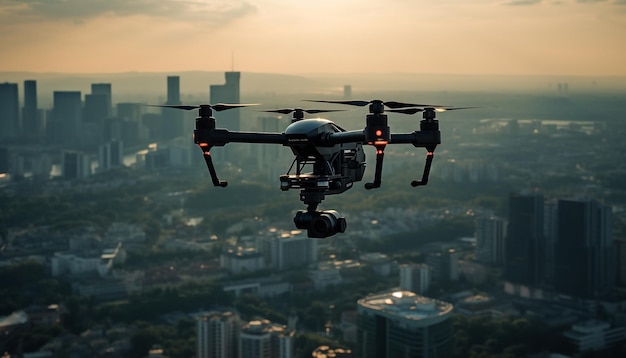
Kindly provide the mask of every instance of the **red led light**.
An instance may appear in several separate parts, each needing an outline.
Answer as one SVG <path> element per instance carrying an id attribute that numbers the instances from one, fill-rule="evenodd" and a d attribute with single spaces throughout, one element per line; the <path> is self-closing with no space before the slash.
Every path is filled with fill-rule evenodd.
<path id="1" fill-rule="evenodd" d="M 199 143 L 199 146 L 202 147 L 208 147 L 208 143 Z"/>
<path id="2" fill-rule="evenodd" d="M 383 133 L 382 130 L 378 129 L 380 130 L 376 130 L 375 133 L 375 135 L 379 137 L 382 136 Z"/>

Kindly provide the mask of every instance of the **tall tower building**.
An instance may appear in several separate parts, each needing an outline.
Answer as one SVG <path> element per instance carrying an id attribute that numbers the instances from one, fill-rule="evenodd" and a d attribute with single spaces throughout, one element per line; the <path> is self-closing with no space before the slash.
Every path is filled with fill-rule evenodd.
<path id="1" fill-rule="evenodd" d="M 183 136 L 184 124 L 184 114 L 182 110 L 170 108 L 162 108 L 162 131 L 161 135 L 163 139 L 168 140 L 178 137 Z M 165 105 L 181 105 L 182 103 L 180 99 L 180 76 L 167 76 L 167 100 Z"/>
<path id="2" fill-rule="evenodd" d="M 91 173 L 91 164 L 88 155 L 80 152 L 70 151 L 63 153 L 62 162 L 62 174 L 65 179 L 82 179 L 88 177 Z"/>
<path id="3" fill-rule="evenodd" d="M 615 285 L 615 268 L 614 264 L 615 254 L 612 250 L 612 212 L 610 206 L 604 206 L 594 200 L 558 200 L 558 232 L 555 250 L 555 276 L 554 287 L 558 292 L 576 297 L 596 299 L 606 297 L 612 293 Z"/>
<path id="4" fill-rule="evenodd" d="M 286 232 L 277 237 L 271 239 L 270 244 L 270 254 L 272 266 L 276 269 L 281 270 L 285 270 L 305 267 L 312 263 L 318 262 L 318 241 L 307 237 L 303 231 L 295 230 L 287 234 Z"/>
<path id="5" fill-rule="evenodd" d="M 544 200 L 543 195 L 536 193 L 510 194 L 509 199 L 509 217 L 505 242 L 505 255 L 504 276 L 505 280 L 515 283 L 530 285 L 538 285 L 544 282 L 545 268 L 544 256 L 546 243 L 544 235 Z"/>
<path id="6" fill-rule="evenodd" d="M 49 123 L 49 135 L 52 143 L 63 144 L 74 144 L 77 140 L 79 125 L 81 123 L 82 111 L 81 91 L 53 91 L 53 104 L 52 117 Z"/>
<path id="7" fill-rule="evenodd" d="M 22 129 L 25 136 L 39 138 L 43 133 L 43 122 L 41 117 L 39 114 L 37 98 L 37 85 L 35 80 L 24 80 L 24 103 L 22 115 Z"/>
<path id="8" fill-rule="evenodd" d="M 106 111 L 107 112 L 103 113 L 105 119 L 113 115 L 112 110 L 113 110 L 112 103 L 112 87 L 110 83 L 95 83 L 91 85 L 91 95 L 100 95 L 105 96 L 106 100 Z"/>
<path id="9" fill-rule="evenodd" d="M 454 336 L 452 321 L 453 306 L 449 303 L 421 296 L 409 291 L 397 291 L 372 295 L 358 300 L 357 339 L 356 356 L 364 358 L 427 357 L 452 357 Z"/>
<path id="10" fill-rule="evenodd" d="M 225 72 L 226 83 L 222 85 L 210 85 L 210 103 L 215 104 L 219 103 L 234 104 L 240 103 L 240 82 L 241 72 Z M 220 112 L 220 125 L 231 130 L 236 131 L 241 130 L 240 119 L 240 109 L 231 109 L 231 110 Z"/>
<path id="11" fill-rule="evenodd" d="M 18 87 L 17 83 L 0 83 L 0 140 L 18 137 L 20 129 L 19 116 L 19 108 Z"/>
<path id="12" fill-rule="evenodd" d="M 502 265 L 504 261 L 504 221 L 498 218 L 492 216 L 490 217 L 479 217 L 476 221 L 476 237 L 477 243 L 475 255 L 476 255 L 476 260 L 483 263 L 493 265 Z"/>
<path id="13" fill-rule="evenodd" d="M 238 358 L 239 321 L 239 316 L 235 313 L 229 311 L 223 312 L 212 311 L 197 318 L 197 358 Z"/>
<path id="14" fill-rule="evenodd" d="M 418 294 L 424 294 L 429 289 L 431 281 L 431 271 L 429 266 L 425 264 L 412 264 L 410 265 L 404 265 L 400 266 L 400 289 L 402 290 L 414 292 Z"/>

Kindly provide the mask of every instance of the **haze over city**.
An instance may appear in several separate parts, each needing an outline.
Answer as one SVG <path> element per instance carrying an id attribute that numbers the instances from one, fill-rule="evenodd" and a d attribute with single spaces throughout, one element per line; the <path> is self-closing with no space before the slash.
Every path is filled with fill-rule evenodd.
<path id="1" fill-rule="evenodd" d="M 0 0 L 0 353 L 5 357 L 241 358 L 365 358 L 428 357 L 463 358 L 626 358 L 626 45 L 626 0 L 317 0 Z"/>
<path id="2" fill-rule="evenodd" d="M 142 0 L 89 1 L 77 0 L 25 1 L 1 0 L 0 5 L 0 46 L 3 50 L 0 71 L 99 73 L 138 71 L 221 71 L 233 68 L 239 71 L 299 74 L 306 73 L 383 73 L 387 72 L 455 74 L 626 76 L 626 48 L 623 42 L 626 31 L 626 0 L 511 0 L 381 1 L 369 0 L 317 1 L 313 2 L 284 0 L 212 1 L 165 0 L 157 2 Z"/>

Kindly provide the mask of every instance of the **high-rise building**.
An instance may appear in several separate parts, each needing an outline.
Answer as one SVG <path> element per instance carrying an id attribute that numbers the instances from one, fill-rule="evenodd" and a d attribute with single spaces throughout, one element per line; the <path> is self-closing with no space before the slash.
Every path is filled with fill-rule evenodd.
<path id="1" fill-rule="evenodd" d="M 494 265 L 502 265 L 504 261 L 504 220 L 491 216 L 489 217 L 479 217 L 476 221 L 476 239 L 477 243 L 475 253 L 477 261 L 487 264 Z"/>
<path id="2" fill-rule="evenodd" d="M 82 111 L 81 91 L 53 91 L 53 104 L 52 117 L 48 127 L 50 139 L 52 143 L 67 144 L 73 144 L 77 141 L 79 125 L 81 123 Z"/>
<path id="3" fill-rule="evenodd" d="M 83 153 L 74 151 L 68 151 L 63 153 L 62 162 L 62 174 L 65 179 L 82 179 L 88 177 L 91 173 L 91 164 L 89 158 L 89 156 Z"/>
<path id="4" fill-rule="evenodd" d="M 35 80 L 24 80 L 24 103 L 22 115 L 22 128 L 23 134 L 27 137 L 39 138 L 43 133 L 43 122 L 38 108 L 37 93 L 37 85 Z"/>
<path id="5" fill-rule="evenodd" d="M 432 278 L 436 280 L 449 281 L 456 281 L 459 277 L 458 265 L 459 257 L 459 253 L 454 249 L 448 249 L 440 252 L 433 252 L 428 255 L 426 259 L 426 263 L 431 269 Z"/>
<path id="6" fill-rule="evenodd" d="M 4 147 L 0 147 L 0 174 L 6 174 L 10 172 L 10 153 L 8 148 Z"/>
<path id="7" fill-rule="evenodd" d="M 103 113 L 105 119 L 113 115 L 112 110 L 113 109 L 112 104 L 112 87 L 110 83 L 95 83 L 91 85 L 91 95 L 100 95 L 105 96 L 106 100 L 106 106 L 105 113 Z"/>
<path id="8" fill-rule="evenodd" d="M 626 290 L 626 239 L 622 238 L 618 238 L 614 240 L 615 253 L 616 279 L 616 284 L 621 290 Z"/>
<path id="9" fill-rule="evenodd" d="M 240 72 L 225 72 L 225 84 L 221 85 L 210 85 L 210 103 L 215 104 L 219 103 L 234 104 L 240 103 L 240 78 L 241 76 Z M 231 130 L 236 131 L 241 130 L 240 119 L 240 109 L 231 109 L 231 110 L 220 112 L 220 125 Z"/>
<path id="10" fill-rule="evenodd" d="M 555 249 L 555 274 L 554 287 L 558 292 L 575 297 L 592 299 L 605 298 L 611 294 L 615 286 L 615 273 L 612 231 L 612 214 L 611 207 L 603 205 L 595 200 L 558 200 L 558 234 Z"/>
<path id="11" fill-rule="evenodd" d="M 184 125 L 183 117 L 184 114 L 182 110 L 170 108 L 162 108 L 162 131 L 161 135 L 163 139 L 169 140 L 183 135 Z M 181 105 L 180 94 L 180 76 L 167 76 L 167 100 L 165 105 Z"/>
<path id="12" fill-rule="evenodd" d="M 241 331 L 239 349 L 239 358 L 290 358 L 294 357 L 294 332 L 285 326 L 274 324 L 267 320 L 254 320 L 244 325 Z"/>
<path id="13" fill-rule="evenodd" d="M 221 312 L 213 311 L 202 315 L 197 318 L 197 358 L 238 358 L 238 347 L 240 324 L 239 316 L 235 313 L 230 311 Z"/>
<path id="14" fill-rule="evenodd" d="M 17 83 L 0 83 L 0 140 L 4 139 L 15 138 L 19 135 L 20 128 L 19 115 L 19 108 L 18 87 Z"/>
<path id="15" fill-rule="evenodd" d="M 400 289 L 402 290 L 414 292 L 418 294 L 424 294 L 429 289 L 431 282 L 431 271 L 429 266 L 425 264 L 412 264 L 408 265 L 400 265 Z"/>
<path id="16" fill-rule="evenodd" d="M 318 249 L 317 240 L 309 238 L 301 230 L 295 230 L 289 233 L 284 233 L 271 239 L 270 244 L 271 259 L 272 267 L 279 270 L 285 270 L 305 267 L 312 263 L 318 262 Z"/>
<path id="17" fill-rule="evenodd" d="M 505 242 L 505 252 L 504 275 L 505 280 L 515 283 L 530 285 L 538 285 L 544 282 L 545 270 L 545 263 L 544 259 L 546 248 L 546 241 L 544 235 L 544 200 L 543 195 L 534 192 L 526 194 L 510 194 L 509 199 L 509 217 Z"/>
<path id="18" fill-rule="evenodd" d="M 114 140 L 101 145 L 98 149 L 98 172 L 104 172 L 111 169 L 115 167 L 119 167 L 123 165 L 123 143 L 120 141 Z"/>
<path id="19" fill-rule="evenodd" d="M 257 154 L 257 170 L 264 170 L 269 169 L 271 173 L 273 168 L 274 168 L 283 148 L 281 146 L 271 145 L 258 145 L 256 152 Z M 265 117 L 260 117 L 257 119 L 259 130 L 263 132 L 271 132 L 273 133 L 282 132 L 281 127 L 281 120 L 275 116 L 269 116 Z M 278 175 L 271 175 L 274 180 Z"/>
<path id="20" fill-rule="evenodd" d="M 344 89 L 343 93 L 344 99 L 348 100 L 352 98 L 352 86 L 350 85 L 344 85 Z"/>
<path id="21" fill-rule="evenodd" d="M 356 356 L 363 358 L 428 357 L 452 357 L 454 336 L 452 321 L 453 306 L 449 303 L 421 296 L 409 291 L 398 291 L 376 294 L 358 300 L 358 314 Z"/>

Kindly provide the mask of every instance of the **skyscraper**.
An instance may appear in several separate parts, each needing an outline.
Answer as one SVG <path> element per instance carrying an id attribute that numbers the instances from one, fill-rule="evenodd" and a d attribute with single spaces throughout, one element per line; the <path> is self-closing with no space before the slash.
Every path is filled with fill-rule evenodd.
<path id="1" fill-rule="evenodd" d="M 404 265 L 400 266 L 400 289 L 417 293 L 418 294 L 424 294 L 429 289 L 431 281 L 431 270 L 429 266 L 425 264 L 413 264 L 409 265 Z"/>
<path id="2" fill-rule="evenodd" d="M 356 356 L 364 358 L 427 357 L 452 357 L 454 334 L 451 320 L 453 308 L 452 304 L 418 295 L 409 291 L 397 291 L 372 295 L 358 300 L 358 314 Z"/>
<path id="3" fill-rule="evenodd" d="M 18 136 L 20 128 L 19 117 L 19 108 L 18 87 L 17 83 L 0 83 L 0 140 L 5 139 L 14 138 Z"/>
<path id="4" fill-rule="evenodd" d="M 222 103 L 233 104 L 240 103 L 240 79 L 241 75 L 240 72 L 225 72 L 226 83 L 222 85 L 210 85 L 210 103 L 213 104 Z M 241 130 L 240 119 L 240 109 L 232 109 L 220 113 L 219 121 L 220 125 L 231 130 L 236 131 Z"/>
<path id="5" fill-rule="evenodd" d="M 24 102 L 22 118 L 22 129 L 25 136 L 39 138 L 43 133 L 43 123 L 39 114 L 37 96 L 37 85 L 35 80 L 24 80 Z"/>
<path id="6" fill-rule="evenodd" d="M 501 219 L 491 216 L 489 217 L 479 217 L 476 221 L 476 237 L 477 243 L 475 255 L 477 261 L 487 264 L 496 265 L 502 265 L 504 261 L 504 223 Z"/>
<path id="7" fill-rule="evenodd" d="M 100 95 L 105 96 L 106 100 L 106 111 L 103 115 L 105 119 L 113 115 L 112 110 L 113 109 L 112 104 L 112 87 L 110 83 L 95 83 L 91 85 L 91 95 Z"/>
<path id="8" fill-rule="evenodd" d="M 183 111 L 178 109 L 168 108 L 162 108 L 162 123 L 163 123 L 161 135 L 163 139 L 168 140 L 182 136 L 184 127 L 183 116 Z M 167 76 L 167 100 L 165 105 L 181 105 L 180 94 L 180 76 Z"/>
<path id="9" fill-rule="evenodd" d="M 544 200 L 543 195 L 534 192 L 525 194 L 510 194 L 509 199 L 509 217 L 505 242 L 505 253 L 504 276 L 505 280 L 515 283 L 530 285 L 538 285 L 544 282 L 545 270 L 545 262 L 544 257 L 546 241 L 544 235 L 544 211 Z"/>
<path id="10" fill-rule="evenodd" d="M 558 292 L 576 297 L 596 299 L 606 297 L 612 293 L 615 283 L 615 268 L 614 263 L 615 255 L 612 251 L 612 212 L 610 206 L 605 206 L 594 200 L 558 200 L 558 232 L 555 250 L 555 276 L 554 287 Z"/>
<path id="11" fill-rule="evenodd" d="M 53 104 L 52 117 L 49 123 L 49 135 L 52 143 L 69 144 L 74 144 L 77 140 L 79 126 L 82 116 L 82 104 L 80 91 L 53 91 Z"/>
<path id="12" fill-rule="evenodd" d="M 91 169 L 89 157 L 84 153 L 72 151 L 68 151 L 63 153 L 62 162 L 62 174 L 65 179 L 82 179 L 88 177 L 91 173 Z"/>
<path id="13" fill-rule="evenodd" d="M 228 311 L 222 312 L 212 311 L 197 318 L 197 358 L 238 358 L 239 316 L 235 313 Z"/>

